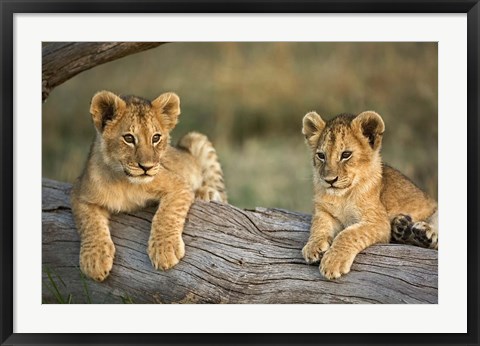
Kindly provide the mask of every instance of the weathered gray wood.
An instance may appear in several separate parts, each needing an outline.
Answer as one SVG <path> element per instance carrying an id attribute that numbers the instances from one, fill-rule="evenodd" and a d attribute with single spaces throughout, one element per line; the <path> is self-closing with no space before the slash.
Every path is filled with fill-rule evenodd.
<path id="1" fill-rule="evenodd" d="M 51 91 L 57 86 L 81 72 L 101 64 L 135 53 L 156 47 L 162 44 L 161 42 L 49 42 L 43 44 L 42 51 L 42 100 L 45 101 Z"/>
<path id="2" fill-rule="evenodd" d="M 410 246 L 389 244 L 372 246 L 358 255 L 349 274 L 335 281 L 327 281 L 322 278 L 316 265 L 306 265 L 302 257 L 301 249 L 307 239 L 311 216 L 281 210 L 258 208 L 254 211 L 244 210 L 226 204 L 195 202 L 189 213 L 184 234 L 187 255 L 176 267 L 166 272 L 154 270 L 146 252 L 146 247 L 153 210 L 113 216 L 111 220 L 111 234 L 117 250 L 113 269 L 109 277 L 101 284 L 82 277 L 78 266 L 79 240 L 71 214 L 69 199 L 70 184 L 43 179 L 43 239 L 42 255 L 43 269 L 43 299 L 45 303 L 59 301 L 53 294 L 52 281 L 58 285 L 58 289 L 65 299 L 71 294 L 72 303 L 94 302 L 121 303 L 126 300 L 138 303 L 437 303 L 438 286 L 437 265 L 437 251 Z M 53 279 L 47 276 L 48 271 Z"/>

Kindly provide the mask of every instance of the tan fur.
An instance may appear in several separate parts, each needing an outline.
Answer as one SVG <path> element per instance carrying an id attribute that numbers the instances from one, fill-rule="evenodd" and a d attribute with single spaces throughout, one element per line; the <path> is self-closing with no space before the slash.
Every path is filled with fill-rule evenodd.
<path id="1" fill-rule="evenodd" d="M 202 197 L 202 199 L 225 202 L 227 199 L 224 183 L 222 170 L 214 147 L 205 135 L 196 132 L 192 132 L 182 137 L 178 144 L 178 148 L 183 148 L 190 152 L 193 156 L 197 158 L 201 169 L 203 180 L 200 188 L 196 192 L 197 195 Z"/>
<path id="2" fill-rule="evenodd" d="M 112 267 L 115 250 L 110 234 L 108 223 L 110 214 L 135 210 L 151 204 L 161 202 L 153 218 L 148 246 L 148 253 L 154 268 L 166 270 L 177 264 L 185 252 L 182 233 L 187 213 L 195 198 L 227 202 L 222 171 L 213 147 L 204 134 L 189 133 L 180 140 L 181 145 L 177 148 L 170 146 L 170 132 L 177 123 L 180 112 L 180 101 L 175 93 L 164 93 L 151 102 L 137 97 L 120 97 L 108 91 L 101 91 L 92 98 L 90 112 L 97 131 L 84 171 L 74 185 L 71 196 L 73 213 L 81 239 L 80 268 L 87 276 L 102 282 L 108 275 Z"/>
<path id="3" fill-rule="evenodd" d="M 326 123 L 316 112 L 311 112 L 304 116 L 302 132 L 312 152 L 314 191 L 314 211 L 309 239 L 302 252 L 306 262 L 312 263 L 320 260 L 320 272 L 328 279 L 333 279 L 349 272 L 355 257 L 360 251 L 373 244 L 390 242 L 391 237 L 391 226 L 400 237 L 397 241 L 436 248 L 438 235 L 435 218 L 437 206 L 436 202 L 429 197 L 398 171 L 382 163 L 380 153 L 382 137 L 385 127 L 382 118 L 376 112 L 368 111 L 355 116 L 349 115 L 340 115 Z M 409 234 L 398 233 L 400 229 Z"/>

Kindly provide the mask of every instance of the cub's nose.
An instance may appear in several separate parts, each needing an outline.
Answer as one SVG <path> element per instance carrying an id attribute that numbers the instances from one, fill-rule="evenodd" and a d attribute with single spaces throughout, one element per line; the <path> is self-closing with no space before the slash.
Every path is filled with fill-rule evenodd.
<path id="1" fill-rule="evenodd" d="M 154 167 L 154 165 L 149 163 L 143 163 L 145 164 L 138 163 L 138 166 L 146 172 L 150 170 L 150 169 Z"/>
<path id="2" fill-rule="evenodd" d="M 324 178 L 324 181 L 331 185 L 332 185 L 338 180 L 338 176 L 334 178 L 328 177 Z"/>

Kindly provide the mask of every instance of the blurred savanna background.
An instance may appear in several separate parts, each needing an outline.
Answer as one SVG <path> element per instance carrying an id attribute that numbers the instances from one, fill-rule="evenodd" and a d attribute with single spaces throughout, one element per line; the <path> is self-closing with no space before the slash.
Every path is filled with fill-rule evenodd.
<path id="1" fill-rule="evenodd" d="M 207 134 L 215 145 L 224 170 L 230 203 L 243 208 L 274 207 L 310 213 L 312 202 L 311 157 L 301 134 L 301 120 L 308 111 L 315 110 L 326 119 L 340 113 L 359 113 L 365 110 L 374 110 L 381 114 L 386 124 L 382 150 L 384 161 L 399 169 L 432 196 L 437 198 L 437 149 L 438 145 L 437 88 L 437 43 L 348 43 L 294 42 L 250 43 L 226 42 L 222 43 L 170 43 L 99 66 L 78 75 L 54 89 L 43 106 L 42 173 L 44 177 L 71 182 L 79 175 L 86 160 L 90 144 L 95 132 L 89 113 L 89 104 L 94 92 L 105 89 L 120 94 L 132 94 L 152 99 L 167 91 L 174 91 L 180 96 L 182 112 L 179 123 L 172 133 L 172 144 L 184 134 L 193 130 Z"/>

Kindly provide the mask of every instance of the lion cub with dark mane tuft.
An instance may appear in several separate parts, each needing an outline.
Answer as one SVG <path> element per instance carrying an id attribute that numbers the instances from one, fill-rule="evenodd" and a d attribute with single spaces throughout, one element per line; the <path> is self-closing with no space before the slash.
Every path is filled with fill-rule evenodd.
<path id="1" fill-rule="evenodd" d="M 343 114 L 326 122 L 315 112 L 307 113 L 303 119 L 303 133 L 312 152 L 314 189 L 314 211 L 309 240 L 301 252 L 308 263 L 318 262 L 321 258 L 320 271 L 325 278 L 334 279 L 349 272 L 356 255 L 362 250 L 375 243 L 387 243 L 391 240 L 436 249 L 438 240 L 437 215 L 437 203 L 398 171 L 382 163 L 380 151 L 385 125 L 380 115 L 372 111 L 366 111 L 356 116 Z"/>
<path id="2" fill-rule="evenodd" d="M 118 96 L 108 91 L 100 91 L 92 98 L 90 110 L 96 133 L 84 171 L 74 185 L 71 196 L 72 210 L 81 240 L 80 259 L 80 268 L 87 276 L 102 282 L 108 275 L 112 267 L 115 251 L 108 224 L 110 214 L 142 208 L 154 202 L 161 202 L 153 218 L 148 246 L 148 254 L 154 268 L 166 270 L 176 265 L 184 255 L 185 250 L 182 233 L 187 213 L 195 198 L 227 202 L 221 167 L 214 148 L 205 135 L 193 132 L 184 136 L 175 147 L 170 146 L 170 132 L 177 124 L 180 111 L 180 99 L 175 93 L 164 93 L 152 101 L 133 96 Z"/>

